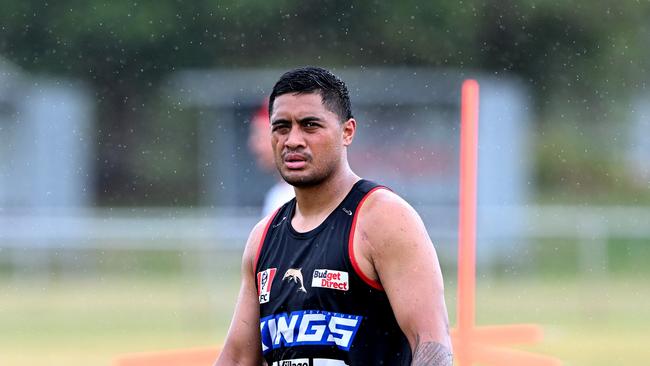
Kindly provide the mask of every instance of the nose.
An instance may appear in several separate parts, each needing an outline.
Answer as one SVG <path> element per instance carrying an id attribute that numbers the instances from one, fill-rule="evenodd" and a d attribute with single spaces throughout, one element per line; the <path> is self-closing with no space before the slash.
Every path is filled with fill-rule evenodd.
<path id="1" fill-rule="evenodd" d="M 290 149 L 293 150 L 300 147 L 305 147 L 305 142 L 304 138 L 303 133 L 300 128 L 296 128 L 296 126 L 291 128 L 285 141 L 285 146 Z"/>

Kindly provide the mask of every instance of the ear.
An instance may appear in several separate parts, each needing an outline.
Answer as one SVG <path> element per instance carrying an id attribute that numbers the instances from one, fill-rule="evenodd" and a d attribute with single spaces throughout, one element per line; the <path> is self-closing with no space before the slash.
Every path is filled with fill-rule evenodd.
<path id="1" fill-rule="evenodd" d="M 356 130 L 356 120 L 352 118 L 345 121 L 342 125 L 342 130 L 343 144 L 344 146 L 348 146 L 352 143 Z"/>

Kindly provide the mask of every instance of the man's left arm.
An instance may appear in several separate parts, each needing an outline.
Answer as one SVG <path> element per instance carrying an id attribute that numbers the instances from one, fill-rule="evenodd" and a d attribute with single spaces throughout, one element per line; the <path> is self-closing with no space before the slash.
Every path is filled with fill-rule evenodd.
<path id="1" fill-rule="evenodd" d="M 378 278 L 386 292 L 399 325 L 409 341 L 413 356 L 412 365 L 443 366 L 452 366 L 452 348 L 449 334 L 448 317 L 444 299 L 444 286 L 441 272 L 435 249 L 419 216 L 411 206 L 392 192 L 380 191 L 373 194 L 373 198 L 365 211 L 367 220 L 361 229 L 365 231 L 366 257 L 370 260 Z"/>

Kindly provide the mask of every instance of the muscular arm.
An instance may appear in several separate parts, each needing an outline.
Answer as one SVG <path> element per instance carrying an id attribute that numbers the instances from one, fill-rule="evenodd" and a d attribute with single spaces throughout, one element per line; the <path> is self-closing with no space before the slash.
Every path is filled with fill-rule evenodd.
<path id="1" fill-rule="evenodd" d="M 243 254 L 241 270 L 241 285 L 236 307 L 224 346 L 216 362 L 215 366 L 247 365 L 254 366 L 262 365 L 261 344 L 259 326 L 259 306 L 255 284 L 254 269 L 254 262 L 257 251 L 264 227 L 268 219 L 264 219 L 254 228 L 249 237 Z"/>
<path id="2" fill-rule="evenodd" d="M 381 190 L 372 193 L 361 209 L 358 229 L 360 233 L 355 235 L 355 249 L 361 268 L 370 278 L 379 280 L 386 292 L 399 325 L 409 341 L 413 356 L 412 365 L 443 366 L 452 366 L 451 343 L 449 335 L 447 311 L 444 300 L 444 289 L 442 275 L 435 250 L 420 218 L 412 207 L 392 192 Z"/>

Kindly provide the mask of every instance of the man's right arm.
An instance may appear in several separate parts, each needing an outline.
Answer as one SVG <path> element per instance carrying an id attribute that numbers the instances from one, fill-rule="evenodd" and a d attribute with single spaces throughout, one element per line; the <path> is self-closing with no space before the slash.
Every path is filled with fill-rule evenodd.
<path id="1" fill-rule="evenodd" d="M 249 236 L 242 259 L 241 274 L 241 286 L 234 314 L 226 339 L 224 346 L 216 362 L 215 366 L 247 365 L 256 366 L 262 365 L 262 359 L 259 320 L 259 305 L 255 283 L 254 268 L 254 263 L 266 223 L 271 218 L 265 218 L 256 225 Z"/>

